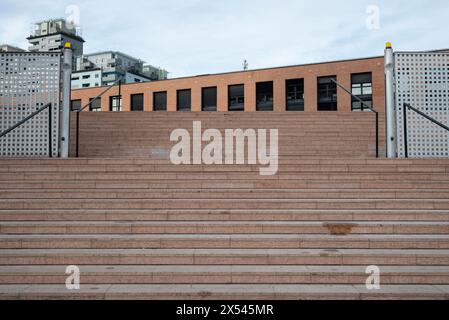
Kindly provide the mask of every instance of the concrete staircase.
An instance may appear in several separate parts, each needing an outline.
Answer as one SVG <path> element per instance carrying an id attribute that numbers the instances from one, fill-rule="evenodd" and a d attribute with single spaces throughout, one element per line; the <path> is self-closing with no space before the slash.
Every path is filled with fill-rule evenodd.
<path id="1" fill-rule="evenodd" d="M 65 160 L 36 160 L 14 159 L 0 161 L 0 299 L 343 299 L 449 299 L 449 160 L 390 160 L 329 158 L 304 159 L 292 157 L 281 158 L 279 175 L 261 178 L 257 166 L 171 166 L 166 160 L 145 158 L 113 159 L 89 158 Z M 65 287 L 65 267 L 76 264 L 81 270 L 81 291 L 68 291 Z M 378 265 L 381 271 L 381 290 L 369 291 L 365 286 L 368 265 Z"/>

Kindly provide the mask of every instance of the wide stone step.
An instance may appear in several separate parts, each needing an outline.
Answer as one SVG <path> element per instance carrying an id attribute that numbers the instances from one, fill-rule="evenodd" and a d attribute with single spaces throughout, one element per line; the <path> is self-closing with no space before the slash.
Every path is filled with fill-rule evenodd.
<path id="1" fill-rule="evenodd" d="M 80 274 L 81 286 L 100 284 L 110 285 L 115 284 L 248 284 L 328 284 L 336 285 L 343 284 L 363 285 L 368 277 L 365 267 L 357 266 L 322 266 L 318 265 L 302 266 L 189 266 L 180 265 L 168 266 L 144 266 L 132 265 L 126 266 L 116 265 L 104 266 L 80 266 Z M 379 266 L 382 286 L 389 285 L 449 285 L 449 271 L 447 267 L 409 266 Z M 64 284 L 67 277 L 66 266 L 0 266 L 0 285 L 13 284 L 13 285 L 26 284 L 35 285 L 33 284 L 59 285 Z"/>
<path id="2" fill-rule="evenodd" d="M 99 300 L 106 299 L 115 300 L 119 299 L 178 300 L 288 300 L 319 299 L 342 300 L 366 299 L 417 300 L 421 299 L 430 300 L 444 300 L 449 298 L 449 286 L 443 285 L 419 285 L 383 286 L 381 290 L 369 290 L 363 285 L 356 286 L 350 285 L 188 285 L 139 285 L 85 285 L 78 291 L 68 291 L 64 285 L 0 285 L 0 299 L 26 300 L 47 299 L 92 299 Z"/>
<path id="3" fill-rule="evenodd" d="M 241 221 L 231 222 L 223 221 L 203 222 L 161 221 L 145 222 L 109 221 L 105 222 L 87 221 L 57 222 L 15 222 L 0 222 L 0 234 L 85 234 L 89 233 L 100 234 L 333 234 L 337 235 L 358 234 L 449 234 L 449 222 L 395 222 L 381 221 L 365 222 L 359 221 L 315 222 L 291 221 L 287 222 L 265 221 L 253 221 L 249 222 Z"/>
<path id="4" fill-rule="evenodd" d="M 4 180 L 0 186 L 0 190 L 19 189 L 35 190 L 38 189 L 56 190 L 73 191 L 81 189 L 101 189 L 105 190 L 114 189 L 120 189 L 124 191 L 128 189 L 163 189 L 167 190 L 176 189 L 218 189 L 225 190 L 248 189 L 258 190 L 273 189 L 281 190 L 284 189 L 307 189 L 311 190 L 318 189 L 326 190 L 331 189 L 338 189 L 343 190 L 352 189 L 359 190 L 355 193 L 362 194 L 368 190 L 395 190 L 400 189 L 412 191 L 432 189 L 437 190 L 441 189 L 445 190 L 449 189 L 449 181 L 431 181 L 411 180 L 399 181 L 379 180 L 371 181 L 325 180 L 270 180 L 266 181 L 236 180 L 231 181 L 223 180 L 192 180 L 188 181 L 184 180 L 173 180 L 169 181 L 161 179 L 153 180 L 103 180 L 99 181 L 93 180 L 48 180 L 44 181 L 34 180 L 30 181 L 24 180 Z"/>
<path id="5" fill-rule="evenodd" d="M 206 249 L 214 248 L 227 249 L 231 248 L 242 249 L 248 249 L 252 248 L 259 249 L 353 249 L 386 249 L 390 248 L 401 249 L 449 249 L 449 235 L 390 235 L 386 234 L 366 235 L 350 235 L 346 236 L 334 235 L 295 235 L 273 234 L 243 234 L 227 235 L 221 234 L 213 235 L 191 234 L 180 234 L 172 235 L 168 234 L 142 235 L 127 234 L 121 235 L 104 235 L 100 234 L 82 235 L 47 235 L 41 234 L 33 235 L 0 235 L 0 249 L 139 249 Z"/>
<path id="6" fill-rule="evenodd" d="M 119 198 L 124 199 L 190 199 L 194 198 L 207 199 L 268 199 L 275 195 L 280 199 L 374 199 L 449 199 L 449 189 L 445 190 L 436 189 L 424 190 L 370 190 L 348 189 L 344 190 L 334 189 L 262 189 L 257 190 L 251 189 L 152 189 L 148 190 L 142 189 L 93 189 L 71 190 L 69 194 L 66 190 L 42 189 L 11 189 L 7 190 L 0 190 L 0 199 L 65 199 L 69 197 L 71 199 L 115 199 Z"/>
<path id="7" fill-rule="evenodd" d="M 197 209 L 193 210 L 187 209 L 153 209 L 149 210 L 143 209 L 80 209 L 16 209 L 5 209 L 0 211 L 0 221 L 33 221 L 37 222 L 52 221 L 143 221 L 267 221 L 310 221 L 314 222 L 323 221 L 382 221 L 417 222 L 421 221 L 430 222 L 449 222 L 449 214 L 447 210 L 384 210 L 380 209 L 368 210 L 348 210 L 340 209 L 318 210 L 297 209 L 283 210 L 257 210 Z"/>
<path id="8" fill-rule="evenodd" d="M 449 199 L 362 199 L 278 199 L 274 198 L 266 199 L 204 199 L 193 198 L 189 199 L 24 199 L 0 199 L 0 209 L 229 209 L 345 209 L 426 209 L 449 210 Z"/>
<path id="9" fill-rule="evenodd" d="M 339 265 L 355 265 L 364 266 L 377 265 L 410 266 L 449 266 L 449 250 L 445 249 L 438 250 L 398 249 L 342 249 L 338 250 L 332 249 L 323 250 L 317 249 L 217 249 L 212 249 L 86 249 L 0 249 L 0 265 L 6 266 L 13 265 L 143 265 Z"/>

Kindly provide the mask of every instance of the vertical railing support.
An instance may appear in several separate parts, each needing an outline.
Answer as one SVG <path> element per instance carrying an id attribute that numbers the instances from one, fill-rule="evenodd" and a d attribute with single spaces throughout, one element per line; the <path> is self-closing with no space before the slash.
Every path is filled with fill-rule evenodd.
<path id="1" fill-rule="evenodd" d="M 405 158 L 408 158 L 408 137 L 407 118 L 407 107 L 404 103 L 403 108 L 403 126 L 404 144 L 404 152 Z"/>
<path id="2" fill-rule="evenodd" d="M 48 148 L 49 158 L 52 158 L 53 154 L 52 145 L 52 106 L 51 104 L 48 108 Z"/>
<path id="3" fill-rule="evenodd" d="M 376 158 L 379 158 L 379 113 L 377 112 L 375 113 L 376 121 Z"/>
<path id="4" fill-rule="evenodd" d="M 80 157 L 79 156 L 79 129 L 80 113 L 78 112 L 76 112 L 76 158 Z"/>

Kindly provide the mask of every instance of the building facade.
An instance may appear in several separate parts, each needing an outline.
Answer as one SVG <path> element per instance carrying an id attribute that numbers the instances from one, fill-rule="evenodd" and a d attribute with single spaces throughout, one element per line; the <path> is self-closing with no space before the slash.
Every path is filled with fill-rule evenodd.
<path id="1" fill-rule="evenodd" d="M 26 50 L 13 46 L 6 44 L 0 44 L 0 52 L 26 52 Z"/>
<path id="2" fill-rule="evenodd" d="M 86 71 L 76 71 L 72 73 L 71 80 L 71 85 L 72 89 L 86 88 L 97 87 L 102 86 L 102 70 L 97 68 L 98 69 L 94 69 Z"/>
<path id="3" fill-rule="evenodd" d="M 168 74 L 169 74 L 167 70 L 157 67 L 152 66 L 152 65 L 147 64 L 143 66 L 143 74 L 153 80 L 164 80 L 168 79 Z"/>
<path id="4" fill-rule="evenodd" d="M 75 89 L 80 88 L 104 86 L 112 85 L 120 80 L 124 84 L 128 83 L 152 81 L 152 79 L 144 74 L 143 69 L 143 61 L 120 52 L 112 51 L 105 51 L 107 52 L 102 52 L 79 56 L 76 60 L 76 73 L 73 74 L 72 79 L 72 87 Z M 82 80 L 90 80 L 93 70 L 97 72 L 96 75 L 100 72 L 100 81 L 79 81 Z"/>
<path id="5" fill-rule="evenodd" d="M 354 99 L 341 88 L 336 85 L 335 81 L 354 93 L 366 103 L 383 114 L 385 102 L 384 56 L 359 59 L 302 65 L 190 77 L 124 85 L 120 88 L 121 96 L 120 100 L 118 85 L 102 97 L 96 111 L 166 111 L 171 112 L 184 111 L 251 112 L 264 111 L 283 112 L 287 111 L 306 112 L 326 111 L 341 112 L 358 111 L 362 109 L 360 101 Z M 104 88 L 72 90 L 72 100 L 85 104 L 102 92 Z"/>
<path id="6" fill-rule="evenodd" d="M 53 19 L 37 23 L 36 24 L 36 28 L 31 36 L 27 38 L 30 44 L 29 51 L 34 52 L 48 52 L 61 51 L 66 42 L 71 42 L 73 53 L 73 60 L 72 65 L 74 72 L 75 70 L 77 57 L 83 54 L 84 39 L 79 34 L 78 30 L 64 19 Z"/>

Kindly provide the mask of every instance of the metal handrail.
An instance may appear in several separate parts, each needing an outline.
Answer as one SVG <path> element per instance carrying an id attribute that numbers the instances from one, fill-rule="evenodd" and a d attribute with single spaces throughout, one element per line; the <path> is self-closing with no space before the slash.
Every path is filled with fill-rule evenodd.
<path id="1" fill-rule="evenodd" d="M 335 83 L 335 84 L 362 104 L 362 111 L 364 110 L 363 107 L 364 107 L 374 113 L 375 113 L 375 120 L 376 140 L 376 158 L 379 158 L 379 113 L 372 107 L 368 105 L 361 99 L 343 86 L 333 79 L 330 80 Z"/>
<path id="2" fill-rule="evenodd" d="M 76 111 L 76 156 L 78 159 L 79 155 L 79 129 L 80 113 L 86 109 L 87 107 L 91 106 L 92 103 L 99 99 L 116 85 L 118 84 L 119 86 L 119 95 L 121 98 L 121 80 L 118 80 L 108 87 L 101 93 L 94 98 L 88 103 L 79 110 Z"/>
<path id="3" fill-rule="evenodd" d="M 408 158 L 408 142 L 407 113 L 407 109 L 409 109 L 433 123 L 444 129 L 449 132 L 449 127 L 445 125 L 433 118 L 408 104 L 409 103 L 404 103 L 403 106 L 403 123 L 404 129 L 403 127 L 404 133 L 404 150 L 405 158 Z"/>
<path id="4" fill-rule="evenodd" d="M 53 104 L 49 103 L 44 106 L 40 108 L 36 111 L 26 117 L 8 129 L 0 133 L 0 138 L 2 138 L 8 134 L 24 124 L 42 112 L 47 109 L 49 110 L 48 115 L 49 129 L 48 134 L 49 138 L 48 143 L 48 149 L 50 159 L 52 156 L 52 112 L 51 107 L 52 105 Z"/>

